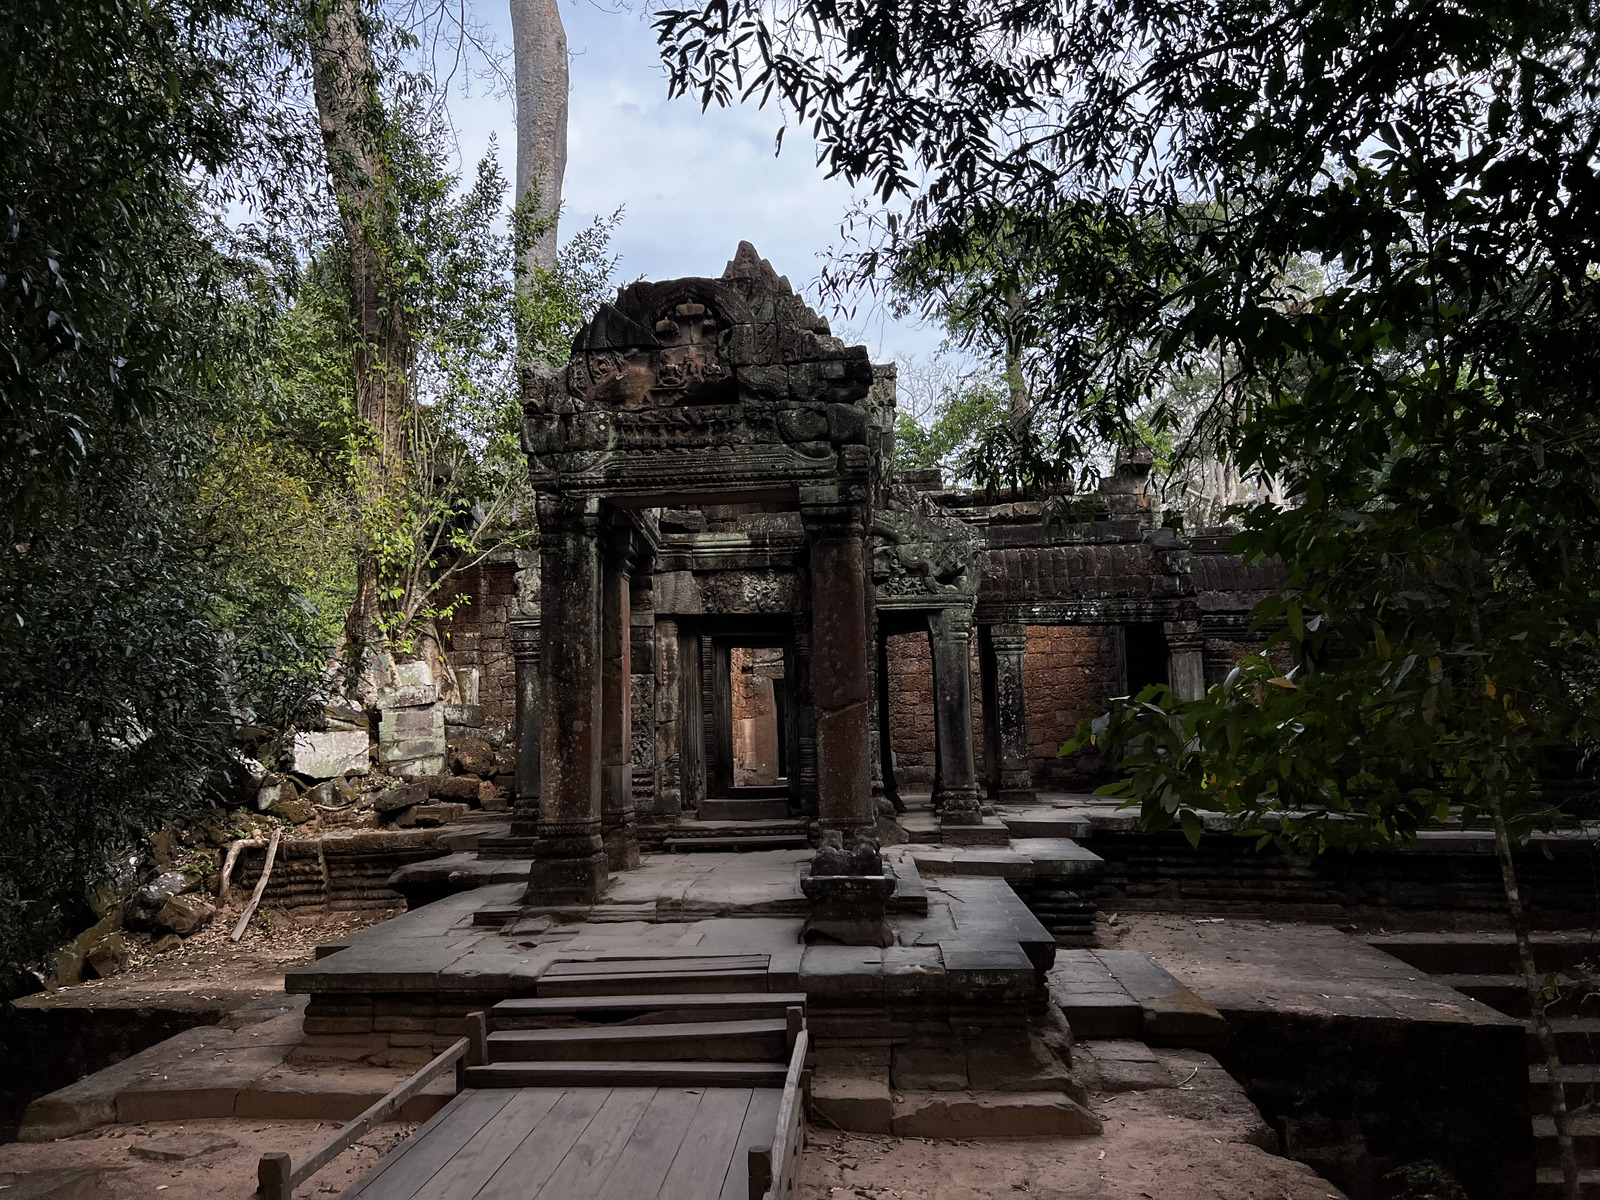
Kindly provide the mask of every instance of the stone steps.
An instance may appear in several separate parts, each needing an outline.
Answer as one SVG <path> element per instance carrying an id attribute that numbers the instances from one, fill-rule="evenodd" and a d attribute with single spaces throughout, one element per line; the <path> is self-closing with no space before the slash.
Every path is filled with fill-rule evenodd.
<path id="1" fill-rule="evenodd" d="M 810 846 L 807 821 L 786 818 L 753 820 L 684 820 L 672 826 L 662 844 L 667 848 L 676 851 L 797 849 Z"/>
<path id="2" fill-rule="evenodd" d="M 554 1062 L 614 1060 L 661 1062 L 679 1061 L 768 1062 L 781 1060 L 787 1052 L 787 1023 L 782 1017 L 738 1020 L 700 1021 L 601 1028 L 506 1030 L 490 1033 L 488 1041 L 490 1062 Z"/>
<path id="3" fill-rule="evenodd" d="M 787 1063 L 743 1062 L 688 1062 L 574 1061 L 570 1062 L 504 1062 L 466 1068 L 465 1077 L 466 1086 L 500 1088 L 541 1087 L 685 1087 L 706 1086 L 753 1087 L 784 1086 Z"/>
<path id="4" fill-rule="evenodd" d="M 717 836 L 667 837 L 662 843 L 667 849 L 677 852 L 690 851 L 800 849 L 809 846 L 809 839 L 805 833 L 772 833 Z"/>
<path id="5" fill-rule="evenodd" d="M 704 994 L 601 996 L 558 998 L 518 998 L 500 1002 L 490 1013 L 491 1023 L 496 1030 L 570 1028 L 599 1022 L 610 1028 L 628 1028 L 643 1024 L 707 1022 L 784 1016 L 790 1007 L 806 1007 L 805 993 L 721 993 Z"/>
<path id="6" fill-rule="evenodd" d="M 701 821 L 735 821 L 746 822 L 762 820 L 787 820 L 790 814 L 787 797 L 774 797 L 746 798 L 708 798 L 701 801 L 698 807 L 698 816 Z"/>

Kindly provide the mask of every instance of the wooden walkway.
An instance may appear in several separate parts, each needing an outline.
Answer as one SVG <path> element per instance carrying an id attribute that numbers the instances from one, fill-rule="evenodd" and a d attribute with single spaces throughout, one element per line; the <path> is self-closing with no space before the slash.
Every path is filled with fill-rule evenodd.
<path id="1" fill-rule="evenodd" d="M 748 1150 L 771 1143 L 782 1096 L 782 1088 L 468 1088 L 378 1166 L 345 1200 L 642 1200 L 747 1200 L 749 1192 Z"/>
<path id="2" fill-rule="evenodd" d="M 537 983 L 538 996 L 503 1001 L 487 1013 L 468 1016 L 470 1057 L 458 1072 L 458 1096 L 404 1144 L 389 1153 L 344 1200 L 766 1200 L 791 1200 L 804 1136 L 808 1047 L 803 994 L 767 992 L 767 955 L 557 961 Z M 280 1172 L 292 1175 L 285 1155 Z"/>

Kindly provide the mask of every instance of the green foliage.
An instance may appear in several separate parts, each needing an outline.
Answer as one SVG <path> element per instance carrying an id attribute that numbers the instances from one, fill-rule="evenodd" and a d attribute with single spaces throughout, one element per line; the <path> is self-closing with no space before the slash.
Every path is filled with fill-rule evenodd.
<path id="1" fill-rule="evenodd" d="M 524 358 L 544 360 L 554 366 L 565 366 L 577 331 L 592 317 L 612 289 L 618 257 L 610 252 L 610 240 L 623 215 L 620 207 L 608 216 L 599 216 L 569 239 L 561 249 L 554 267 L 527 262 L 527 253 L 546 227 L 537 216 L 539 201 L 536 187 L 521 199 L 513 209 L 512 223 L 518 287 L 515 320 Z"/>
<path id="2" fill-rule="evenodd" d="M 984 438 L 1008 429 L 1009 398 L 1003 384 L 978 374 L 941 383 L 925 425 L 904 411 L 896 417 L 894 466 L 903 469 L 940 467 L 951 483 L 971 478 L 973 454 Z"/>
<path id="3" fill-rule="evenodd" d="M 616 261 L 607 248 L 620 214 L 598 219 L 568 240 L 554 266 L 523 269 L 516 252 L 537 237 L 532 196 L 513 209 L 508 229 L 502 222 L 508 187 L 492 146 L 467 186 L 451 167 L 446 131 L 418 99 L 395 95 L 383 137 L 397 218 L 383 250 L 397 277 L 412 354 L 406 365 L 409 463 L 398 480 L 383 480 L 370 451 L 370 433 L 354 419 L 353 382 L 347 366 L 356 334 L 350 319 L 349 255 L 341 227 L 330 228 L 301 289 L 296 308 L 341 370 L 298 377 L 299 382 L 321 390 L 320 404 L 343 415 L 353 555 L 374 563 L 381 606 L 378 631 L 394 650 L 409 654 L 464 602 L 449 582 L 489 552 L 526 543 L 534 534 L 520 443 L 519 374 L 523 355 L 564 364 L 575 330 L 594 313 L 609 286 Z"/>
<path id="4" fill-rule="evenodd" d="M 1467 1200 L 1467 1192 L 1446 1169 L 1430 1161 L 1405 1166 L 1386 1174 L 1383 1179 L 1392 1189 L 1389 1194 L 1392 1200 Z"/>
<path id="5" fill-rule="evenodd" d="M 843 266 L 845 281 L 869 278 L 929 245 L 950 263 L 997 232 L 1049 254 L 1051 285 L 1035 291 L 1028 316 L 1047 332 L 1032 425 L 1042 455 L 1080 460 L 1096 443 L 1178 432 L 1195 419 L 1242 474 L 1280 480 L 1281 505 L 1240 512 L 1242 553 L 1284 561 L 1287 586 L 1256 615 L 1297 668 L 1291 678 L 1265 660 L 1244 664 L 1231 683 L 1184 705 L 1161 693 L 1119 707 L 1093 735 L 1129 749 L 1132 785 L 1151 816 L 1198 830 L 1200 812 L 1231 811 L 1265 834 L 1275 811 L 1291 810 L 1287 831 L 1317 845 L 1401 837 L 1448 800 L 1508 808 L 1525 823 L 1545 820 L 1538 767 L 1553 744 L 1594 744 L 1600 624 L 1600 525 L 1594 464 L 1600 460 L 1600 222 L 1600 84 L 1592 9 L 1565 0 L 1462 6 L 1213 1 L 1162 7 L 1108 0 L 1017 8 L 984 0 L 954 10 L 801 0 L 799 17 L 776 23 L 755 0 L 658 13 L 675 85 L 710 100 L 774 93 L 817 128 L 829 166 L 910 201 L 877 222 L 866 248 Z M 1210 369 L 1219 377 L 1197 414 L 1181 387 Z"/>
<path id="6" fill-rule="evenodd" d="M 274 570 L 254 497 L 295 491 L 252 460 L 268 390 L 259 368 L 277 319 L 275 290 L 259 264 L 237 254 L 210 215 L 214 202 L 238 194 L 271 128 L 284 134 L 273 150 L 289 151 L 295 141 L 270 112 L 268 80 L 251 75 L 273 52 L 233 3 L 134 5 L 25 0 L 0 27 L 0 57 L 7 65 L 0 91 L 0 205 L 0 487 L 7 501 L 0 573 L 0 819 L 0 957 L 9 985 L 84 918 L 85 888 L 127 870 L 144 832 L 196 814 L 235 785 L 234 734 L 240 721 L 296 718 L 314 700 L 316 620 L 299 590 L 306 581 Z"/>

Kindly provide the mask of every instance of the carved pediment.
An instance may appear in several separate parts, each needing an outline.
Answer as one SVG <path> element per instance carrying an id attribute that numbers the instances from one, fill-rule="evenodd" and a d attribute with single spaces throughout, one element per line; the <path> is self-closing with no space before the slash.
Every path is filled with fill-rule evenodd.
<path id="1" fill-rule="evenodd" d="M 975 596 L 979 585 L 982 543 L 975 529 L 937 505 L 924 493 L 892 481 L 883 490 L 883 505 L 873 513 L 872 540 L 873 581 L 880 603 L 925 598 L 932 600 L 959 600 Z"/>

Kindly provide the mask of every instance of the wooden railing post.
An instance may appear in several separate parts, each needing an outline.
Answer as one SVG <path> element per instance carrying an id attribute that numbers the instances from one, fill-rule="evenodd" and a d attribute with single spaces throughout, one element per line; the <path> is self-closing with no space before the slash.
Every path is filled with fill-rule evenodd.
<path id="1" fill-rule="evenodd" d="M 479 1011 L 468 1014 L 466 1018 L 469 1047 L 468 1064 L 475 1066 L 488 1064 L 487 1031 L 487 1016 L 485 1012 Z"/>
<path id="2" fill-rule="evenodd" d="M 258 1194 L 261 1200 L 292 1200 L 293 1185 L 291 1155 L 283 1152 L 267 1152 L 262 1155 L 258 1163 Z"/>
<path id="3" fill-rule="evenodd" d="M 763 1200 L 772 1185 L 773 1177 L 773 1155 L 771 1146 L 751 1146 L 748 1151 L 749 1200 Z"/>
<path id="4" fill-rule="evenodd" d="M 787 1040 L 787 1053 L 792 1055 L 800 1032 L 805 1028 L 805 1010 L 797 1005 L 786 1008 Z"/>

